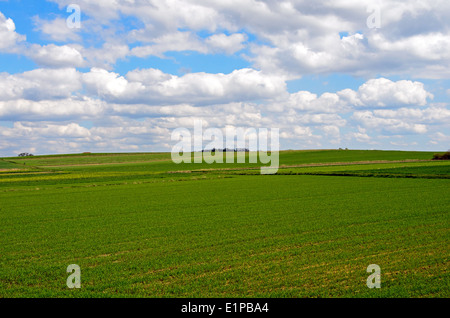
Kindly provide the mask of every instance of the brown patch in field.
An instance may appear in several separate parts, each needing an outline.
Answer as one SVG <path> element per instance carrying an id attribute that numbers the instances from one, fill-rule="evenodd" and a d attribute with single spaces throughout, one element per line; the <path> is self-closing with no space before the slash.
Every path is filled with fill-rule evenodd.
<path id="1" fill-rule="evenodd" d="M 181 170 L 179 171 L 168 171 L 166 172 L 172 174 L 175 173 L 192 173 L 192 170 Z"/>
<path id="2" fill-rule="evenodd" d="M 130 164 L 145 163 L 156 162 L 165 161 L 169 161 L 172 159 L 158 159 L 154 160 L 136 161 L 130 162 L 132 161 L 120 162 L 100 163 L 94 163 L 74 164 L 69 164 L 49 165 L 41 165 L 38 167 L 49 168 L 68 167 L 89 166 L 113 165 Z"/>
<path id="3" fill-rule="evenodd" d="M 359 165 L 372 164 L 397 163 L 425 162 L 430 162 L 433 160 L 409 159 L 403 160 L 383 160 L 367 161 L 345 162 L 340 162 L 318 163 L 313 163 L 290 165 L 280 165 L 279 169 L 289 168 L 310 167 L 333 166 Z M 184 173 L 201 172 L 224 171 L 247 170 L 258 170 L 262 167 L 258 166 L 259 167 L 243 167 L 221 168 L 214 168 L 193 170 L 175 171 L 168 171 L 168 173 Z"/>

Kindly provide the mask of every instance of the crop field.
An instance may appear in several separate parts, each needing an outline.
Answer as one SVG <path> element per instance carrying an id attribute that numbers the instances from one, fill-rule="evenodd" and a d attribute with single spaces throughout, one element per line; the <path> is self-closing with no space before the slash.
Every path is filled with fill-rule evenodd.
<path id="1" fill-rule="evenodd" d="M 278 298 L 323 297 L 341 298 L 358 297 L 450 297 L 450 161 L 431 161 L 434 153 L 422 152 L 345 150 L 323 150 L 319 151 L 280 151 L 280 168 L 275 175 L 261 175 L 258 163 L 172 163 L 170 153 L 87 154 L 0 158 L 0 297 L 178 297 L 257 297 Z M 66 284 L 70 263 L 81 267 L 81 288 L 69 289 Z M 368 267 L 375 263 L 381 268 L 381 288 L 367 288 Z"/>

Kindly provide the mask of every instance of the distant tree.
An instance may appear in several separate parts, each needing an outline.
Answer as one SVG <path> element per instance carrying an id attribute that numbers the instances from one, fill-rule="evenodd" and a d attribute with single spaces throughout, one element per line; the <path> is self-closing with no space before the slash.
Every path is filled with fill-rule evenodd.
<path id="1" fill-rule="evenodd" d="M 445 153 L 443 154 L 434 154 L 433 156 L 433 160 L 450 160 L 450 150 Z"/>
<path id="2" fill-rule="evenodd" d="M 28 153 L 24 152 L 26 153 L 21 153 L 17 156 L 22 157 L 33 156 L 33 154 L 29 153 Z"/>

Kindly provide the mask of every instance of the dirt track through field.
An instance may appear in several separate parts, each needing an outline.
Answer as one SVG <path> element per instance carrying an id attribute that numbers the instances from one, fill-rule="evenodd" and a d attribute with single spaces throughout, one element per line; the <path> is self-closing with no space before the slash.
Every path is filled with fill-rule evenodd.
<path id="1" fill-rule="evenodd" d="M 396 163 L 426 162 L 430 162 L 433 160 L 407 159 L 405 160 L 388 160 L 368 161 L 346 162 L 315 163 L 300 164 L 290 165 L 280 165 L 279 169 L 290 168 L 309 167 L 330 166 L 356 165 L 373 164 Z M 157 162 L 172 161 L 171 157 L 166 159 L 160 159 L 140 161 L 115 162 L 95 163 L 68 164 L 50 165 L 38 165 L 38 167 L 45 168 L 75 167 L 92 166 L 117 165 L 146 163 Z M 231 168 L 218 168 L 204 169 L 194 170 L 172 171 L 168 171 L 168 173 L 186 173 L 206 171 L 216 171 L 239 170 L 253 170 L 260 169 L 260 167 L 235 167 Z M 0 169 L 0 171 L 6 171 L 21 170 L 16 168 L 14 169 Z"/>
<path id="2" fill-rule="evenodd" d="M 347 162 L 343 162 L 321 163 L 302 164 L 296 165 L 281 165 L 280 168 L 284 168 L 305 167 L 326 166 L 331 166 L 352 165 L 377 164 L 392 163 L 400 163 L 421 162 L 431 162 L 432 160 L 409 159 L 408 159 L 404 160 L 395 160 L 391 161 L 389 160 L 367 161 Z"/>
<path id="3" fill-rule="evenodd" d="M 75 164 L 70 164 L 50 165 L 38 165 L 38 167 L 47 168 L 69 167 L 88 166 L 94 166 L 111 165 L 132 164 L 147 163 L 154 162 L 171 161 L 170 157 L 169 159 L 160 159 L 141 161 L 134 161 L 120 162 L 100 163 L 95 163 Z"/>
<path id="4" fill-rule="evenodd" d="M 291 165 L 280 165 L 279 167 L 280 169 L 289 168 L 310 167 L 331 166 L 361 165 L 370 164 L 404 163 L 423 162 L 432 162 L 432 160 L 408 159 L 404 160 L 389 160 L 367 161 L 345 162 L 316 163 L 301 164 Z M 168 173 L 183 173 L 200 172 L 221 171 L 244 170 L 257 170 L 262 167 L 247 167 L 221 168 L 202 169 L 194 170 L 172 171 L 168 171 Z"/>

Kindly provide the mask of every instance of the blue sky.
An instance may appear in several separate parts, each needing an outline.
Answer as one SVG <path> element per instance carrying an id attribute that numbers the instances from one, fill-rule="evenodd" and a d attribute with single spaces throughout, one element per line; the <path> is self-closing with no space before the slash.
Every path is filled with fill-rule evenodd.
<path id="1" fill-rule="evenodd" d="M 63 0 L 35 1 L 0 0 L 0 156 L 13 156 L 23 151 L 36 154 L 89 152 L 170 151 L 173 144 L 170 133 L 181 127 L 192 129 L 195 119 L 201 119 L 206 128 L 280 128 L 280 149 L 310 149 L 333 148 L 423 150 L 444 151 L 450 148 L 450 68 L 450 29 L 448 1 L 403 2 L 394 0 L 366 1 L 347 0 L 310 2 L 296 0 L 274 1 L 239 0 L 220 1 L 166 0 L 67 1 Z M 71 28 L 75 12 L 67 9 L 72 3 L 79 7 L 80 27 Z"/>

